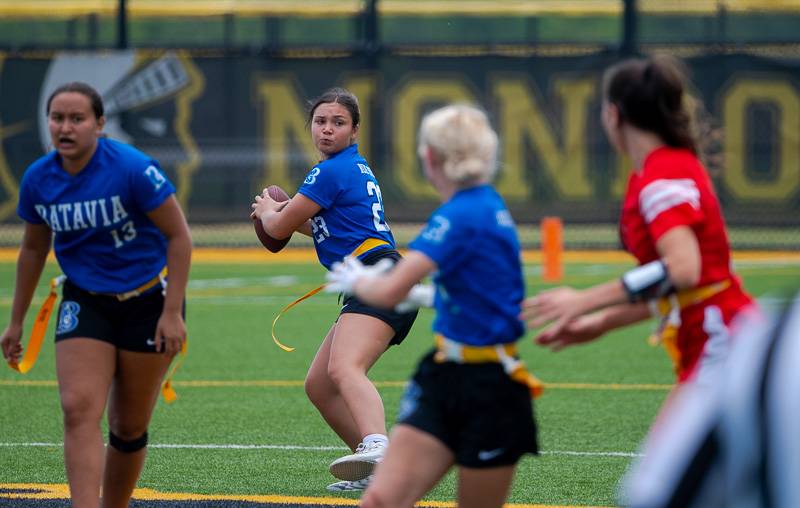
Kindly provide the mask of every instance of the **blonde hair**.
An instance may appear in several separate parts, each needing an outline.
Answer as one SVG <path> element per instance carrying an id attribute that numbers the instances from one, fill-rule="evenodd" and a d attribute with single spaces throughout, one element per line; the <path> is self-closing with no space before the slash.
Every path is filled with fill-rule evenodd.
<path id="1" fill-rule="evenodd" d="M 448 180 L 460 184 L 478 180 L 491 180 L 497 169 L 497 160 L 498 138 L 485 113 L 476 107 L 464 104 L 455 104 L 440 108 L 426 115 L 422 120 L 419 132 L 419 152 L 423 155 L 425 147 L 429 147 L 442 161 L 444 173 Z"/>

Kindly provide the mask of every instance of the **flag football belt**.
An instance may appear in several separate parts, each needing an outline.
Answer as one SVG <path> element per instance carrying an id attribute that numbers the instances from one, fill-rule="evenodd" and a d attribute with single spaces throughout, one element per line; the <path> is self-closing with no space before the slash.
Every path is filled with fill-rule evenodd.
<path id="1" fill-rule="evenodd" d="M 178 356 L 173 363 L 169 372 L 162 384 L 161 391 L 163 397 L 166 403 L 172 403 L 178 398 L 177 394 L 172 385 L 172 379 L 178 369 L 187 355 L 188 349 L 188 336 L 184 341 Z"/>
<path id="2" fill-rule="evenodd" d="M 120 302 L 128 300 L 132 298 L 137 297 L 156 286 L 158 284 L 163 284 L 167 275 L 167 267 L 165 266 L 156 276 L 135 289 L 124 293 L 101 293 L 89 291 L 92 295 L 109 296 L 114 297 Z"/>
<path id="3" fill-rule="evenodd" d="M 63 284 L 68 278 L 64 275 L 60 275 L 50 280 L 50 291 L 37 314 L 25 352 L 19 363 L 12 359 L 8 361 L 9 366 L 20 373 L 25 374 L 31 370 L 36 363 L 51 315 L 57 299 L 57 288 Z M 177 395 L 172 385 L 171 380 L 187 352 L 188 337 L 183 343 L 180 353 L 180 357 L 174 363 L 161 388 L 162 395 L 167 403 L 175 402 Z M 165 266 L 156 277 L 134 290 L 126 293 L 115 295 L 120 302 L 132 298 L 153 287 L 164 279 L 168 270 Z"/>
<path id="4" fill-rule="evenodd" d="M 439 334 L 435 334 L 435 342 L 437 351 L 434 356 L 434 360 L 438 363 L 451 362 L 466 364 L 495 363 L 500 363 L 505 371 L 513 381 L 520 383 L 528 387 L 532 397 L 537 398 L 542 394 L 544 387 L 543 383 L 531 373 L 527 369 L 524 363 L 518 357 L 517 348 L 515 343 L 480 346 L 466 345 L 447 338 Z"/>
<path id="5" fill-rule="evenodd" d="M 61 275 L 54 278 L 50 281 L 50 291 L 42 305 L 38 313 L 32 329 L 29 341 L 22 359 L 18 362 L 12 359 L 8 361 L 9 366 L 22 374 L 25 374 L 32 369 L 38 357 L 49 320 L 57 298 L 57 288 L 66 280 L 66 276 Z"/>
<path id="6" fill-rule="evenodd" d="M 287 311 L 296 305 L 320 292 L 325 288 L 327 284 L 323 284 L 315 288 L 303 295 L 284 307 L 276 316 L 273 321 L 271 331 L 272 338 L 276 345 L 285 351 L 292 352 L 295 348 L 284 345 L 277 338 L 275 332 L 276 324 L 282 315 Z M 391 245 L 383 239 L 368 238 L 353 250 L 350 255 L 357 257 L 369 251 L 374 248 L 384 245 Z"/>
<path id="7" fill-rule="evenodd" d="M 674 371 L 678 374 L 680 370 L 681 360 L 681 354 L 677 344 L 678 331 L 681 324 L 680 311 L 685 308 L 702 302 L 720 293 L 731 286 L 730 278 L 700 287 L 682 290 L 677 292 L 648 302 L 652 314 L 661 318 L 656 330 L 649 336 L 649 343 L 654 346 L 662 343 L 673 364 Z"/>

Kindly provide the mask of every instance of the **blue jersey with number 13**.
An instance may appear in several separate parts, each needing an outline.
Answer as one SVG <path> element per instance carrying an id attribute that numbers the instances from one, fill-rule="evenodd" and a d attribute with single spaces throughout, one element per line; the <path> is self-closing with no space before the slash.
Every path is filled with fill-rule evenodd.
<path id="1" fill-rule="evenodd" d="M 21 183 L 17 214 L 30 224 L 45 224 L 55 233 L 54 248 L 61 269 L 72 282 L 85 290 L 103 293 L 122 293 L 136 288 L 154 277 L 166 265 L 166 238 L 147 216 L 175 192 L 175 188 L 162 173 L 157 162 L 131 146 L 110 139 L 100 138 L 95 152 L 85 167 L 74 176 L 62 169 L 60 156 L 54 151 L 37 160 L 26 170 Z"/>

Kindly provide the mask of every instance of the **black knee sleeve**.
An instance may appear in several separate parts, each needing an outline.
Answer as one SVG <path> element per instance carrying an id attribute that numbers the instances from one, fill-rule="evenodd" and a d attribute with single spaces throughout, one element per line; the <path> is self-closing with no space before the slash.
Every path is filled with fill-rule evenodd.
<path id="1" fill-rule="evenodd" d="M 126 453 L 134 453 L 146 447 L 148 440 L 148 434 L 146 430 L 140 437 L 131 440 L 125 440 L 114 434 L 113 432 L 109 431 L 109 445 L 121 452 Z"/>

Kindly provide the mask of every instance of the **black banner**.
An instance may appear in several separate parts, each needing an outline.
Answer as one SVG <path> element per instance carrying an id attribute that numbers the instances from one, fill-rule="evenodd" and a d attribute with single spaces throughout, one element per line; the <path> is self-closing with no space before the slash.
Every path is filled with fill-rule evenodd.
<path id="1" fill-rule="evenodd" d="M 193 222 L 238 221 L 247 216 L 252 196 L 268 184 L 279 184 L 292 194 L 316 160 L 305 119 L 307 101 L 329 86 L 343 86 L 355 92 L 361 103 L 363 120 L 358 143 L 380 181 L 389 219 L 393 221 L 422 221 L 439 201 L 422 174 L 416 154 L 416 133 L 421 116 L 432 108 L 453 101 L 477 103 L 487 109 L 501 139 L 501 169 L 496 184 L 509 203 L 518 222 L 535 222 L 545 215 L 559 215 L 567 222 L 615 222 L 628 168 L 607 145 L 599 120 L 600 100 L 599 82 L 603 69 L 614 61 L 611 55 L 548 57 L 455 56 L 447 57 L 387 55 L 368 60 L 355 56 L 283 57 L 231 57 L 180 52 L 127 51 L 88 53 L 60 52 L 46 55 L 0 56 L 0 221 L 14 222 L 18 182 L 26 167 L 50 147 L 44 103 L 52 89 L 66 81 L 87 81 L 102 93 L 107 109 L 107 135 L 131 143 L 158 159 L 178 188 L 178 196 Z M 687 59 L 694 85 L 693 96 L 707 109 L 703 139 L 708 149 L 709 166 L 729 224 L 799 226 L 800 214 L 800 60 L 788 61 L 741 55 L 714 55 Z"/>

